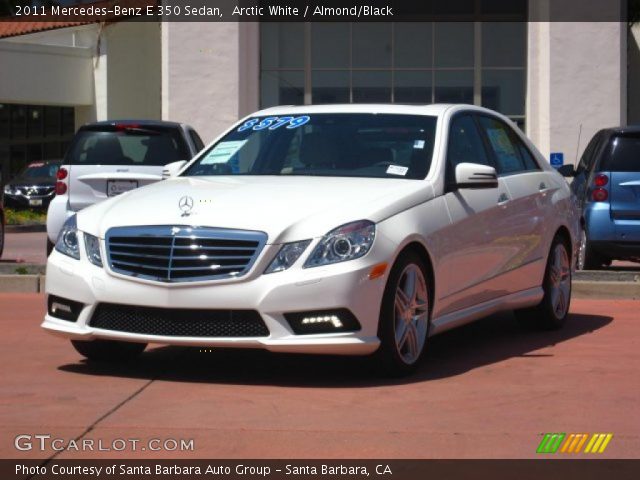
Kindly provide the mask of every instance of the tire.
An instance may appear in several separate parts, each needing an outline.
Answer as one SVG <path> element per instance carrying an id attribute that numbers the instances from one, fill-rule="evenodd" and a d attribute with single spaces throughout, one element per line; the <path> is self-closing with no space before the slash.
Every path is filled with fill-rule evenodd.
<path id="1" fill-rule="evenodd" d="M 145 343 L 134 343 L 117 341 L 103 340 L 86 341 L 74 340 L 70 340 L 76 351 L 91 361 L 104 362 L 121 362 L 133 359 L 140 355 L 148 345 Z"/>
<path id="2" fill-rule="evenodd" d="M 580 244 L 576 262 L 576 266 L 577 270 L 596 270 L 600 269 L 604 266 L 607 266 L 611 264 L 611 260 L 604 257 L 594 252 L 592 247 L 590 246 L 586 230 L 583 226 L 581 232 Z"/>
<path id="3" fill-rule="evenodd" d="M 383 374 L 393 376 L 407 375 L 415 370 L 425 350 L 430 326 L 430 307 L 432 287 L 428 283 L 427 267 L 423 259 L 416 253 L 409 251 L 400 255 L 391 270 L 383 296 L 378 327 L 378 336 L 381 342 L 380 346 L 374 357 L 377 366 Z"/>
<path id="4" fill-rule="evenodd" d="M 542 286 L 544 293 L 542 301 L 536 307 L 515 311 L 517 318 L 525 325 L 541 329 L 552 330 L 559 329 L 564 326 L 569 310 L 571 298 L 572 276 L 570 256 L 567 243 L 562 237 L 557 235 L 554 239 L 549 253 Z"/>
<path id="5" fill-rule="evenodd" d="M 55 246 L 53 242 L 50 241 L 48 237 L 47 236 L 46 245 L 46 250 L 47 258 L 51 254 Z"/>

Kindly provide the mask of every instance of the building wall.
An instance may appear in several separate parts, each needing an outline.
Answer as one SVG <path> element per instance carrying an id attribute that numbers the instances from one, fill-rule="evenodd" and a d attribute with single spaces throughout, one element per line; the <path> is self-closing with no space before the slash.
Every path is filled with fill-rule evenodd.
<path id="1" fill-rule="evenodd" d="M 212 140 L 240 117 L 256 109 L 258 105 L 258 59 L 257 25 L 244 23 L 168 22 L 162 24 L 162 118 L 166 120 L 183 121 L 191 124 L 200 134 L 206 143 Z"/>
<path id="2" fill-rule="evenodd" d="M 142 119 L 161 119 L 161 53 L 160 24 L 155 22 L 120 22 L 109 26 L 104 31 L 102 42 L 106 42 L 106 57 L 100 57 L 103 62 L 106 58 L 106 94 L 108 98 L 105 119 L 137 118 Z"/>
<path id="3" fill-rule="evenodd" d="M 629 124 L 640 124 L 640 24 L 635 24 L 628 30 L 628 49 L 627 47 L 628 71 L 627 87 L 628 95 L 628 109 L 627 107 L 628 116 L 627 120 Z"/>
<path id="4" fill-rule="evenodd" d="M 107 119 L 132 118 L 161 119 L 161 55 L 160 24 L 153 22 L 120 22 L 109 25 L 95 24 L 24 35 L 0 40 L 0 102 L 24 104 L 75 106 L 76 127 L 88 122 Z"/>
<path id="5" fill-rule="evenodd" d="M 93 101 L 93 88 L 91 64 L 91 53 L 90 48 L 44 45 L 10 42 L 0 42 L 0 103 L 9 103 L 68 106 L 79 105 L 90 105 Z"/>
<path id="6" fill-rule="evenodd" d="M 627 118 L 626 42 L 627 28 L 625 24 L 616 22 L 540 22 L 529 24 L 529 54 L 527 116 L 527 133 L 547 158 L 554 152 L 564 153 L 565 163 L 575 163 L 593 135 L 602 128 L 626 124 Z M 576 8 L 592 8 L 597 9 L 612 8 L 610 0 L 565 0 L 564 5 L 573 2 Z M 532 4 L 536 8 L 551 8 L 548 0 L 541 0 Z"/>

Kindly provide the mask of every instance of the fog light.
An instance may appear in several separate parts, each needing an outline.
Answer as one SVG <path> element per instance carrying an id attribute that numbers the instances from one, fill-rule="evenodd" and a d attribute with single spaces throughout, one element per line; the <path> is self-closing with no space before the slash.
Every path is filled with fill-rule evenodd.
<path id="1" fill-rule="evenodd" d="M 343 325 L 339 318 L 335 314 L 330 316 L 318 317 L 306 317 L 302 319 L 302 324 L 322 323 L 329 322 L 336 328 L 341 328 Z"/>
<path id="2" fill-rule="evenodd" d="M 77 319 L 84 305 L 81 303 L 55 296 L 50 295 L 47 302 L 49 315 L 59 319 L 75 322 Z"/>
<path id="3" fill-rule="evenodd" d="M 355 316 L 348 309 L 335 309 L 337 310 L 325 311 L 291 312 L 283 314 L 295 334 L 310 334 L 333 333 L 353 331 L 360 330 L 361 326 Z"/>

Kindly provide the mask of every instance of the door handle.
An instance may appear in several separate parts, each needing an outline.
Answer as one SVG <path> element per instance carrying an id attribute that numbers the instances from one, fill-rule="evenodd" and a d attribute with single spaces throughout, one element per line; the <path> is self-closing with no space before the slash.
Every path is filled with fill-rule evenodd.
<path id="1" fill-rule="evenodd" d="M 539 186 L 539 190 L 542 191 L 546 190 L 547 188 L 546 184 L 543 182 L 541 182 Z"/>

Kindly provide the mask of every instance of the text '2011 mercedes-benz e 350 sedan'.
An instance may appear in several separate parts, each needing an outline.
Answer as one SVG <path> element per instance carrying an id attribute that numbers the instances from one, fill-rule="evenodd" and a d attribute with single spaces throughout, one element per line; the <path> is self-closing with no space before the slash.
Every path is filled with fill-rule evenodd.
<path id="1" fill-rule="evenodd" d="M 462 105 L 403 106 L 393 105 L 278 107 L 258 112 L 234 125 L 171 179 L 126 193 L 81 211 L 67 220 L 48 263 L 46 282 L 48 309 L 43 328 L 71 339 L 76 349 L 91 360 L 125 359 L 142 352 L 147 343 L 220 347 L 263 348 L 277 352 L 361 355 L 375 354 L 378 364 L 393 373 L 407 373 L 418 363 L 430 336 L 501 310 L 512 309 L 542 327 L 561 327 L 568 313 L 578 222 L 568 185 L 508 119 L 487 109 Z"/>

